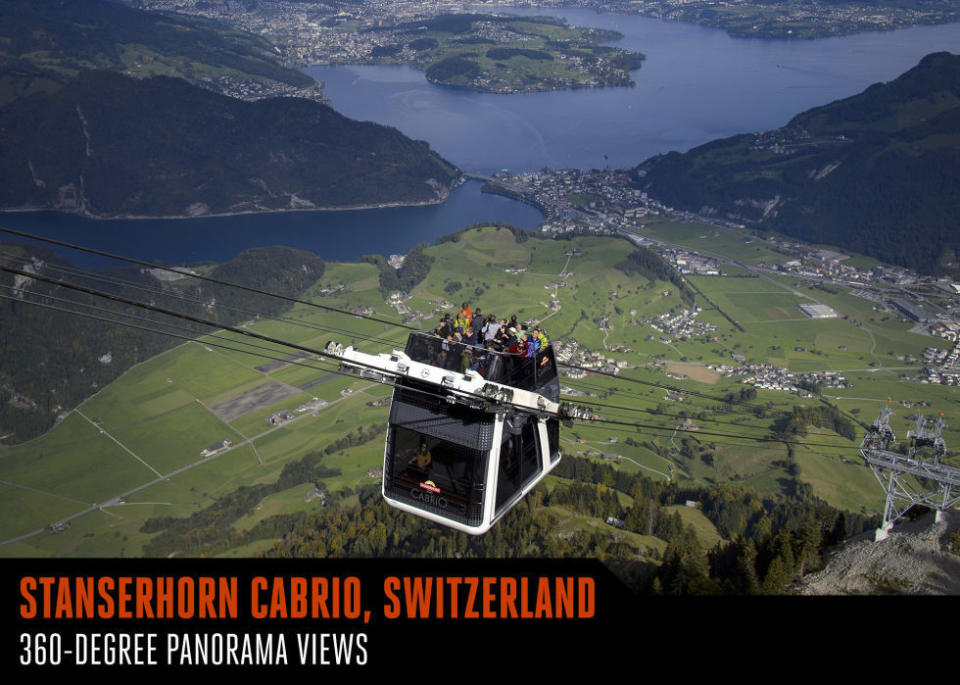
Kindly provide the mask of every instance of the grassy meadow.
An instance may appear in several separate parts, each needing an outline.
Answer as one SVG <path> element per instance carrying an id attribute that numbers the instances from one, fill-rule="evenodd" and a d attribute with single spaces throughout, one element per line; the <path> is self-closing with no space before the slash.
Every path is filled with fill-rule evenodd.
<path id="1" fill-rule="evenodd" d="M 909 332 L 903 323 L 870 309 L 873 304 L 844 292 L 834 294 L 776 279 L 694 276 L 690 280 L 745 329 L 740 333 L 718 312 L 705 309 L 699 317 L 718 326 L 715 334 L 664 344 L 645 321 L 658 314 L 687 308 L 672 285 L 625 275 L 614 266 L 632 249 L 624 239 L 581 237 L 570 240 L 516 239 L 511 230 L 491 228 L 463 232 L 457 240 L 426 248 L 434 260 L 429 276 L 413 289 L 406 307 L 429 315 L 421 326 L 432 329 L 443 310 L 434 303 L 446 299 L 452 315 L 463 301 L 501 317 L 541 322 L 552 341 L 571 340 L 626 365 L 618 377 L 561 378 L 563 386 L 588 394 L 563 399 L 608 404 L 594 409 L 602 418 L 639 426 L 580 422 L 561 431 L 562 450 L 656 479 L 705 484 L 728 483 L 764 492 L 788 492 L 801 481 L 830 504 L 853 511 L 878 511 L 883 493 L 851 441 L 825 429 L 811 429 L 791 451 L 781 442 L 763 441 L 779 413 L 814 402 L 781 391 L 761 390 L 751 401 L 729 404 L 719 400 L 746 387 L 707 369 L 706 364 L 731 363 L 732 352 L 799 371 L 843 369 L 853 387 L 823 391 L 848 417 L 870 423 L 890 396 L 895 400 L 930 401 L 924 412 L 941 411 L 960 430 L 960 404 L 951 388 L 902 382 L 899 355 L 919 355 L 932 340 Z M 368 404 L 390 396 L 391 388 L 359 377 L 338 375 L 336 365 L 313 355 L 270 366 L 269 359 L 213 345 L 243 346 L 217 338 L 204 338 L 178 346 L 137 366 L 79 406 L 48 433 L 25 444 L 0 448 L 0 554 L 7 556 L 138 556 L 152 535 L 141 530 L 149 518 L 190 516 L 245 486 L 276 483 L 284 467 L 364 427 L 385 425 L 389 410 Z M 249 530 L 271 516 L 329 506 L 318 493 L 343 493 L 374 482 L 384 454 L 381 437 L 328 454 L 322 464 L 338 473 L 271 493 L 235 522 L 236 530 Z M 372 352 L 403 348 L 404 330 L 299 304 L 278 320 L 257 320 L 244 324 L 252 330 L 319 350 L 331 339 Z M 402 318 L 383 300 L 375 265 L 332 263 L 306 297 L 320 304 L 351 310 L 365 306 L 391 321 Z M 655 228 L 665 237 L 720 254 L 746 250 L 745 262 L 783 258 L 765 248 L 756 250 L 724 232 L 710 237 L 711 227 L 663 223 Z M 711 546 L 720 537 L 698 510 L 680 507 L 681 517 Z M 796 307 L 813 299 L 830 305 L 847 318 L 810 321 Z M 566 511 L 558 524 L 566 531 L 603 524 Z M 904 436 L 914 410 L 896 406 L 895 429 Z M 257 554 L 269 545 L 263 541 L 230 550 L 227 555 Z M 284 358 L 293 351 L 263 344 L 271 350 L 243 348 Z M 638 549 L 661 549 L 655 537 L 635 540 Z M 203 449 L 225 439 L 232 444 L 210 456 Z M 320 287 L 345 284 L 339 293 L 320 297 Z M 294 417 L 278 426 L 268 420 L 280 411 Z M 960 439 L 957 429 L 947 430 L 948 446 Z M 564 487 L 562 479 L 550 478 L 542 487 Z M 558 312 L 549 308 L 552 296 L 562 305 Z M 604 317 L 611 323 L 605 331 L 596 323 Z"/>

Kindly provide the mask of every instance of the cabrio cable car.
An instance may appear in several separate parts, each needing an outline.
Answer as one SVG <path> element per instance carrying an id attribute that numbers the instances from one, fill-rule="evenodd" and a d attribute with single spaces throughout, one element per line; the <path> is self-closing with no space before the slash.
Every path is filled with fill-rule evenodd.
<path id="1" fill-rule="evenodd" d="M 559 382 L 553 350 L 548 344 L 534 359 L 448 341 L 423 331 L 410 334 L 405 351 L 372 356 L 332 342 L 325 351 L 341 360 L 344 366 L 365 375 L 394 380 L 395 388 L 392 400 L 384 456 L 382 494 L 388 505 L 471 534 L 483 534 L 559 463 Z"/>

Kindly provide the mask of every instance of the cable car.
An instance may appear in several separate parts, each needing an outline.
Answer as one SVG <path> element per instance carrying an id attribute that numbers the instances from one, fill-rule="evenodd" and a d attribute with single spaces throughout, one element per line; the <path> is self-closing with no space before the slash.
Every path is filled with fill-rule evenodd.
<path id="1" fill-rule="evenodd" d="M 410 334 L 404 352 L 370 355 L 331 342 L 325 351 L 341 360 L 344 367 L 394 383 L 384 458 L 382 492 L 385 501 L 394 507 L 470 534 L 483 534 L 559 463 L 559 382 L 553 350 L 548 344 L 534 359 L 444 340 L 425 331 Z"/>

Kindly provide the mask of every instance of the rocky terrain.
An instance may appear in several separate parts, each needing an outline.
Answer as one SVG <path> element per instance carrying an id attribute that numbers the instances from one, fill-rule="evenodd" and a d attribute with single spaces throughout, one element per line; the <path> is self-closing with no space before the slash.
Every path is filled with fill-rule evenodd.
<path id="1" fill-rule="evenodd" d="M 960 512 L 950 512 L 939 522 L 935 522 L 932 513 L 914 521 L 901 522 L 895 525 L 888 539 L 878 543 L 873 541 L 873 531 L 847 541 L 833 554 L 822 571 L 807 576 L 792 588 L 797 594 L 812 595 L 916 594 L 929 595 L 960 594 L 960 556 L 946 551 L 946 538 L 960 527 Z"/>

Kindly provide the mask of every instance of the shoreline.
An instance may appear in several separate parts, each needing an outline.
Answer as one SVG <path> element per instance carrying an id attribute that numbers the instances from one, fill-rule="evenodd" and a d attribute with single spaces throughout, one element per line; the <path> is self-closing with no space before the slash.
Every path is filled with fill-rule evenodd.
<path id="1" fill-rule="evenodd" d="M 254 214 L 274 214 L 296 212 L 331 212 L 427 206 L 442 204 L 448 200 L 452 191 L 467 181 L 462 175 L 457 182 L 446 190 L 443 197 L 431 201 L 409 202 L 398 202 L 332 207 L 305 207 L 274 209 L 270 208 L 254 209 L 239 211 L 190 215 L 100 215 L 78 210 L 69 210 L 60 208 L 42 207 L 0 208 L 0 217 L 6 214 L 44 212 L 50 212 L 73 215 L 96 221 L 148 220 L 168 220 L 222 218 Z"/>
<path id="2" fill-rule="evenodd" d="M 503 197 L 527 204 L 538 210 L 543 216 L 545 221 L 549 220 L 551 215 L 547 208 L 535 198 L 526 194 L 507 188 L 495 181 L 487 180 L 481 188 L 481 193 L 486 193 Z"/>
<path id="3" fill-rule="evenodd" d="M 732 26 L 725 26 L 712 18 L 680 16 L 670 16 L 652 11 L 658 5 L 667 4 L 659 0 L 646 10 L 626 5 L 607 6 L 595 1 L 577 5 L 530 4 L 522 8 L 509 0 L 492 0 L 490 4 L 470 6 L 472 10 L 487 9 L 498 9 L 505 12 L 528 9 L 562 12 L 566 10 L 588 10 L 600 15 L 638 16 L 660 21 L 698 26 L 719 31 L 732 38 L 741 40 L 788 41 L 811 41 L 852 36 L 867 33 L 887 33 L 922 26 L 933 26 L 960 23 L 960 16 L 943 18 L 927 17 L 913 18 L 903 17 L 903 23 L 871 25 L 862 23 L 832 31 L 827 31 L 821 23 L 809 32 L 793 33 L 789 22 L 778 23 L 774 21 L 773 26 L 781 30 L 774 32 L 749 31 Z M 843 23 L 835 18 L 832 26 L 839 26 Z M 758 7 L 768 7 L 773 3 L 765 2 Z M 698 3 L 704 7 L 707 3 Z"/>

